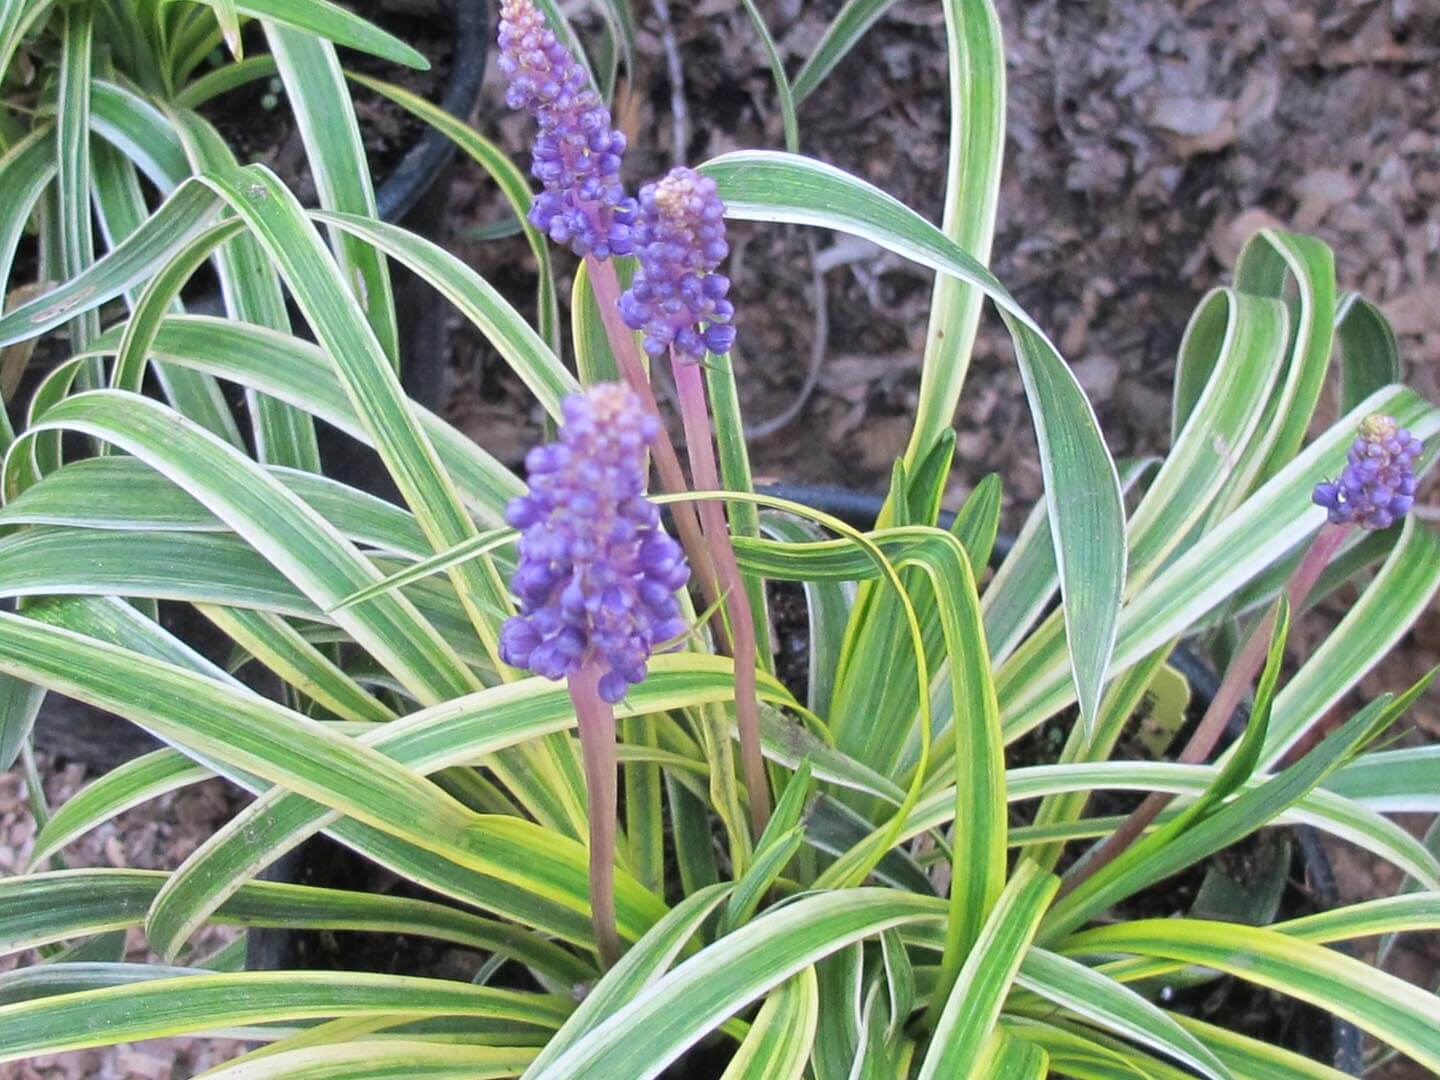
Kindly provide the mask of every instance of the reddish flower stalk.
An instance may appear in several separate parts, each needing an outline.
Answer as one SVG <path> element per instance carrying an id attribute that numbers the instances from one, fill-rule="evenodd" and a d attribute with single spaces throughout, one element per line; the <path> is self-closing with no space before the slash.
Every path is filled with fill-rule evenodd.
<path id="1" fill-rule="evenodd" d="M 617 275 L 610 261 L 587 255 L 585 262 L 588 276 L 598 304 L 607 337 L 622 377 L 652 415 L 659 419 L 659 410 L 649 378 L 638 354 L 633 332 L 623 323 L 618 307 L 621 292 Z M 708 546 L 705 541 L 695 507 L 689 503 L 672 503 L 671 509 L 676 531 L 694 572 L 706 607 L 716 611 L 711 627 L 719 650 L 726 653 L 731 651 L 730 639 L 719 613 L 721 590 Z M 663 425 L 650 449 L 662 490 L 679 496 L 689 490 L 677 453 L 668 431 Z"/>
<path id="2" fill-rule="evenodd" d="M 716 270 L 728 253 L 722 204 L 713 180 L 684 167 L 676 167 L 658 181 L 642 187 L 631 239 L 640 264 L 629 289 L 620 298 L 619 313 L 628 328 L 643 333 L 643 348 L 651 357 L 671 356 L 693 478 L 698 490 L 721 490 L 705 387 L 699 364 L 708 354 L 724 355 L 734 342 L 733 307 L 726 297 L 730 281 Z M 770 797 L 760 741 L 756 676 L 756 646 L 752 612 L 734 552 L 724 509 L 718 502 L 706 501 L 698 511 L 730 619 L 736 686 L 736 713 L 744 778 L 750 797 L 751 824 L 758 839 L 770 814 Z"/>
<path id="3" fill-rule="evenodd" d="M 707 499 L 699 507 L 705 533 L 710 543 L 731 624 L 734 642 L 735 702 L 743 774 L 749 797 L 752 830 L 757 840 L 763 831 L 771 812 L 768 783 L 761 747 L 756 682 L 756 638 L 749 600 L 735 556 L 724 510 L 719 502 Z M 672 356 L 692 473 L 698 490 L 722 491 L 713 444 L 703 379 L 699 366 Z"/>
<path id="4" fill-rule="evenodd" d="M 1387 416 L 1372 416 L 1365 421 L 1347 456 L 1347 466 L 1338 482 L 1323 482 L 1316 487 L 1312 501 L 1327 509 L 1329 521 L 1315 536 L 1288 582 L 1286 591 L 1290 609 L 1297 612 L 1354 526 L 1375 529 L 1390 527 L 1411 508 L 1415 487 L 1414 464 L 1420 453 L 1421 443 Z M 1231 716 L 1262 668 L 1277 617 L 1273 608 L 1261 619 L 1230 664 L 1215 695 L 1178 760 L 1183 764 L 1199 764 L 1209 759 Z M 1066 876 L 1059 896 L 1066 895 L 1109 864 L 1134 843 L 1176 796 L 1154 792 L 1101 844 Z"/>
<path id="5" fill-rule="evenodd" d="M 587 789 L 587 813 L 590 826 L 588 859 L 592 923 L 602 965 L 608 969 L 620 958 L 621 948 L 617 930 L 614 897 L 614 868 L 618 814 L 616 729 L 613 707 L 602 699 L 598 691 L 602 668 L 592 661 L 566 681 L 578 723 Z"/>

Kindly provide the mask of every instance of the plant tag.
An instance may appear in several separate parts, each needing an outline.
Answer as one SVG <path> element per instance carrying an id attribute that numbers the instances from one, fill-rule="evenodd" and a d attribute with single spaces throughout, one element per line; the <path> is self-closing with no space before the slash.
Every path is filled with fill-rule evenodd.
<path id="1" fill-rule="evenodd" d="M 1162 757 L 1184 722 L 1191 695 L 1189 684 L 1179 672 L 1167 664 L 1161 667 L 1145 692 L 1137 709 L 1139 720 L 1137 737 L 1142 746 L 1156 759 Z"/>

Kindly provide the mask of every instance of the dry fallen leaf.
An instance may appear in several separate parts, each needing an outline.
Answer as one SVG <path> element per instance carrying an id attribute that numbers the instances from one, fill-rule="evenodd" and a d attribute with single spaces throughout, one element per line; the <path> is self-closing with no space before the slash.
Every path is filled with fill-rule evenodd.
<path id="1" fill-rule="evenodd" d="M 1404 335 L 1414 335 L 1440 333 L 1440 283 L 1420 286 L 1388 301 L 1383 306 L 1384 312 L 1391 321 L 1397 334 Z"/>
<path id="2" fill-rule="evenodd" d="M 1284 223 L 1268 211 L 1261 208 L 1256 207 L 1244 211 L 1230 220 L 1217 222 L 1207 238 L 1211 252 L 1217 262 L 1227 268 L 1232 267 L 1246 241 L 1261 228 L 1285 228 Z"/>
<path id="3" fill-rule="evenodd" d="M 1354 199 L 1358 192 L 1356 182 L 1344 171 L 1332 168 L 1312 171 L 1300 179 L 1292 186 L 1291 191 L 1299 203 L 1293 218 L 1293 225 L 1296 230 L 1309 231 L 1319 225 L 1333 208 Z"/>

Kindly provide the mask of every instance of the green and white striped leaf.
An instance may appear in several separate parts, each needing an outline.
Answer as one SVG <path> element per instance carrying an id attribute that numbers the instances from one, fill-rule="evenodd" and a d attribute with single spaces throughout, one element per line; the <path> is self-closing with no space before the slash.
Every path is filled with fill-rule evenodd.
<path id="1" fill-rule="evenodd" d="M 0 525 L 58 525 L 122 531 L 189 532 L 228 532 L 226 525 L 189 494 L 135 457 L 86 458 L 66 464 L 0 508 Z M 352 541 L 415 559 L 428 548 L 410 514 L 376 496 L 316 474 L 271 466 L 267 471 Z"/>
<path id="2" fill-rule="evenodd" d="M 942 902 L 883 889 L 857 888 L 809 895 L 766 914 L 693 956 L 645 990 L 544 1071 L 545 1080 L 565 1080 L 593 1076 L 620 1076 L 649 1080 L 725 1018 L 824 957 L 891 927 L 941 918 Z"/>
<path id="3" fill-rule="evenodd" d="M 161 109 L 152 101 L 127 85 L 97 77 L 92 83 L 92 130 L 125 155 L 164 195 L 168 195 L 189 176 L 184 147 Z"/>
<path id="4" fill-rule="evenodd" d="M 253 236 L 242 233 L 216 251 L 214 261 L 227 314 L 234 318 L 284 332 L 290 331 L 290 320 L 278 276 Z M 251 415 L 257 457 L 262 461 L 319 473 L 319 455 L 313 423 L 302 411 L 266 395 L 247 391 L 246 399 Z M 217 131 L 193 112 L 174 115 L 174 127 L 184 141 L 193 168 L 199 173 L 211 168 L 234 168 L 237 161 Z M 126 346 L 134 341 L 136 316 L 123 334 L 116 361 L 116 378 L 126 363 Z M 145 328 L 143 347 L 151 350 L 163 323 L 159 320 Z M 211 380 L 207 373 L 192 373 Z"/>
<path id="5" fill-rule="evenodd" d="M 10 291 L 10 276 L 16 252 L 28 226 L 35 207 L 55 176 L 54 128 L 41 125 L 0 155 L 0 182 L 6 191 L 9 202 L 7 213 L 0 216 L 0 312 L 4 311 Z"/>
<path id="6" fill-rule="evenodd" d="M 81 274 L 95 260 L 91 205 L 90 125 L 93 42 L 93 9 L 87 3 L 62 7 L 61 16 L 62 51 L 56 101 L 56 129 L 57 171 L 55 191 L 58 214 L 56 225 L 59 257 L 58 271 L 63 280 Z M 98 316 L 88 309 L 78 311 L 69 325 L 72 347 L 81 350 L 99 330 Z"/>
<path id="7" fill-rule="evenodd" d="M 45 696 L 44 688 L 4 675 L 0 680 L 0 771 L 8 771 L 13 768 L 23 746 L 27 743 Z"/>
<path id="8" fill-rule="evenodd" d="M 373 441 L 339 382 L 322 350 L 307 341 L 229 320 L 197 316 L 169 317 L 157 332 L 155 354 L 177 365 L 196 368 L 265 392 L 311 413 L 368 444 Z M 437 416 L 412 404 L 411 408 L 473 512 L 487 524 L 503 524 L 503 511 L 508 499 L 524 490 L 519 480 L 487 452 Z M 108 335 L 97 344 L 106 344 Z"/>
<path id="9" fill-rule="evenodd" d="M 563 1000 L 436 979 L 338 972 L 246 972 L 194 975 L 62 995 L 0 1007 L 0 1061 L 157 1037 L 214 1031 L 253 1023 L 374 1014 L 412 1017 L 473 1016 L 544 1028 L 556 1028 L 569 1012 Z"/>
<path id="10" fill-rule="evenodd" d="M 554 354 L 561 355 L 561 325 L 555 279 L 549 252 L 549 240 L 528 222 L 528 213 L 533 200 L 526 175 L 499 146 L 483 136 L 467 123 L 402 87 L 351 71 L 347 77 L 388 98 L 448 137 L 492 178 L 514 213 L 537 264 L 537 325 L 540 336 Z M 628 11 L 626 0 L 615 0 L 616 5 Z"/>
<path id="11" fill-rule="evenodd" d="M 932 1000 L 932 1015 L 937 1016 L 932 1041 L 916 1077 L 923 1080 L 975 1075 L 1012 983 L 1049 902 L 1059 886 L 1059 879 L 1022 859 L 968 954 L 958 977 L 944 998 Z"/>
<path id="12" fill-rule="evenodd" d="M 1116 469 L 1106 449 L 1092 409 L 1065 361 L 1003 286 L 968 253 L 897 200 L 845 172 L 812 160 L 772 152 L 742 151 L 720 156 L 701 168 L 716 181 L 730 217 L 747 220 L 786 221 L 836 229 L 874 241 L 896 253 L 977 288 L 995 302 L 1009 327 L 1032 411 L 1051 510 L 1051 536 L 1056 549 L 1073 672 L 1082 713 L 1088 723 L 1093 720 L 1110 661 L 1125 572 L 1124 514 Z"/>
<path id="13" fill-rule="evenodd" d="M 28 33 L 51 10 L 54 0 L 0 0 L 0 72 L 8 71 L 13 54 Z"/>
<path id="14" fill-rule="evenodd" d="M 1440 787 L 1433 782 L 1440 765 L 1440 746 L 1431 745 L 1371 753 L 1349 763 L 1323 782 L 1326 790 L 1353 800 L 1375 811 L 1424 813 L 1440 811 Z"/>
<path id="15" fill-rule="evenodd" d="M 314 603 L 323 609 L 380 577 L 374 566 L 312 509 L 246 456 L 149 399 L 116 391 L 104 391 L 67 398 L 33 423 L 31 431 L 74 430 L 102 439 L 149 463 L 191 493 L 290 579 Z M 435 701 L 448 694 L 463 693 L 476 685 L 453 651 L 404 597 L 391 595 L 336 616 L 337 621 L 422 700 Z"/>
<path id="16" fill-rule="evenodd" d="M 342 214 L 316 213 L 314 219 L 362 238 L 406 266 L 434 286 L 488 338 L 551 416 L 558 418 L 563 397 L 578 390 L 578 384 L 546 344 L 494 287 L 459 259 L 428 240 L 387 223 Z"/>
<path id="17" fill-rule="evenodd" d="M 527 1076 L 542 1076 L 546 1068 L 566 1051 L 584 1040 L 589 1033 L 667 972 L 693 937 L 730 891 L 729 884 L 715 884 L 690 894 L 648 931 L 593 988 L 554 1037 L 550 1039 L 527 1071 Z"/>
<path id="18" fill-rule="evenodd" d="M 993 238 L 1003 156 L 1005 117 L 1005 61 L 999 19 L 991 0 L 945 0 L 945 14 L 950 126 L 946 185 L 942 229 L 947 238 L 982 264 L 988 262 Z M 940 432 L 950 429 L 968 369 L 985 292 L 962 278 L 941 273 L 933 286 L 915 425 L 903 460 L 913 469 L 935 445 Z M 846 17 L 843 11 L 831 29 Z"/>
<path id="19" fill-rule="evenodd" d="M 210 605 L 198 605 L 199 610 L 239 646 L 277 675 L 292 689 L 307 697 L 339 719 L 363 723 L 383 723 L 395 718 L 395 713 L 356 682 L 332 659 L 306 640 L 301 633 L 278 615 Z"/>
<path id="20" fill-rule="evenodd" d="M 1212 1080 L 1227 1080 L 1232 1074 L 1213 1052 L 1168 1014 L 1132 990 L 1077 962 L 1039 948 L 1033 948 L 1028 951 L 1016 976 L 1016 983 L 1083 1019 L 1184 1062 Z"/>
<path id="21" fill-rule="evenodd" d="M 1134 920 L 1088 931 L 1070 940 L 1066 953 L 1130 953 L 1204 965 L 1318 1006 L 1348 1021 L 1432 1069 L 1440 1069 L 1440 1029 L 1434 1024 L 1437 996 L 1344 954 L 1270 929 L 1181 918 Z"/>
<path id="22" fill-rule="evenodd" d="M 0 346 L 26 340 L 58 327 L 80 310 L 91 310 L 144 282 L 150 274 L 212 223 L 221 206 L 215 196 L 195 181 L 182 184 L 135 233 L 95 262 L 87 271 L 72 278 L 48 293 L 7 313 L 0 321 Z"/>
<path id="23" fill-rule="evenodd" d="M 815 970 L 812 966 L 793 976 L 767 997 L 739 1049 L 727 1067 L 721 1080 L 802 1080 L 817 1030 L 820 1001 Z"/>
<path id="24" fill-rule="evenodd" d="M 407 44 L 330 0 L 233 0 L 233 8 L 240 14 L 248 17 L 272 21 L 331 41 L 338 45 L 369 53 L 391 61 L 422 70 L 428 69 L 429 64 L 425 57 Z M 230 4 L 232 0 L 200 0 L 213 6 L 216 2 Z M 161 0 L 169 4 L 175 0 Z"/>
<path id="25" fill-rule="evenodd" d="M 167 793 L 209 778 L 214 775 L 209 769 L 193 762 L 175 750 L 165 748 L 135 758 L 116 767 L 90 783 L 57 808 L 36 837 L 28 863 L 33 867 L 83 834 L 123 812 Z"/>
<path id="26" fill-rule="evenodd" d="M 1203 366 L 1206 380 L 1187 409 L 1186 420 L 1129 525 L 1130 557 L 1128 585 L 1132 592 L 1154 574 L 1204 517 L 1227 483 L 1234 460 L 1252 443 L 1287 354 L 1289 322 L 1287 309 L 1278 301 L 1224 289 L 1212 292 L 1198 307 L 1181 341 L 1179 371 L 1192 371 Z"/>
<path id="27" fill-rule="evenodd" d="M 376 219 L 376 201 L 363 141 L 344 75 L 333 46 L 322 38 L 275 23 L 266 23 L 266 36 L 305 147 L 307 160 L 323 209 Z M 400 364 L 398 330 L 390 276 L 383 256 L 367 245 L 346 234 L 331 231 L 331 242 L 338 262 L 386 355 L 397 368 Z"/>
<path id="28" fill-rule="evenodd" d="M 1399 344 L 1390 321 L 1377 306 L 1355 293 L 1348 293 L 1340 298 L 1335 315 L 1337 340 L 1340 348 L 1341 382 L 1341 410 L 1347 413 L 1377 390 L 1392 383 L 1402 381 L 1403 375 Z"/>
<path id="29" fill-rule="evenodd" d="M 140 655 L 13 615 L 0 614 L 0 670 L 37 682 L 100 707 L 130 715 L 147 726 L 227 762 L 331 803 L 377 827 L 409 835 L 420 843 L 466 846 L 465 834 L 475 817 L 421 776 L 353 740 L 333 735 L 322 725 L 255 696 Z M 169 704 L 157 699 L 160 694 L 175 695 Z"/>
<path id="30" fill-rule="evenodd" d="M 743 0 L 746 12 L 765 52 L 767 60 L 776 89 L 778 105 L 782 118 L 786 151 L 798 154 L 800 136 L 796 112 L 796 104 L 790 83 L 777 47 L 763 16 L 756 5 L 755 0 Z"/>
<path id="31" fill-rule="evenodd" d="M 499 952 L 561 982 L 580 982 L 594 975 L 583 959 L 520 928 L 432 902 L 374 894 L 259 881 L 245 885 L 213 914 L 215 923 L 233 926 L 413 933 L 473 949 Z M 0 951 L 12 952 L 87 935 L 142 926 L 146 910 L 169 877 L 165 872 L 106 868 L 33 874 L 0 882 Z"/>
<path id="32" fill-rule="evenodd" d="M 457 1044 L 392 1036 L 381 1039 L 359 1038 L 352 1042 L 316 1046 L 269 1054 L 257 1060 L 244 1059 L 201 1074 L 209 1080 L 270 1080 L 279 1076 L 292 1080 L 486 1080 L 517 1076 L 534 1056 L 534 1049 Z"/>
<path id="33" fill-rule="evenodd" d="M 1307 1057 L 1253 1038 L 1190 1017 L 1176 1016 L 1177 1022 L 1207 1044 L 1239 1080 L 1264 1080 L 1272 1076 L 1283 1076 L 1297 1080 L 1343 1080 L 1345 1074 Z"/>
<path id="34" fill-rule="evenodd" d="M 893 4 L 895 0 L 848 0 L 826 30 L 825 35 L 797 74 L 793 88 L 797 104 L 810 95 L 851 50 L 868 29 Z"/>

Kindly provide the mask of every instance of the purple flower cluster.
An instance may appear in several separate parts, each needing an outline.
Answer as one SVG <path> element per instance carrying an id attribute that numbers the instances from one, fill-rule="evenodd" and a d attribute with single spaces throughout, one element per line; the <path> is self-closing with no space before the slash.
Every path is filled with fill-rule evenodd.
<path id="1" fill-rule="evenodd" d="M 632 251 L 631 230 L 637 203 L 626 194 L 618 175 L 626 137 L 612 127 L 611 114 L 592 87 L 584 70 L 549 28 L 532 0 L 504 0 L 501 10 L 498 63 L 509 84 L 506 100 L 509 107 L 528 109 L 541 128 L 532 148 L 532 174 L 544 185 L 529 211 L 529 221 L 556 243 L 569 246 L 578 256 L 594 255 L 600 259 Z"/>
<path id="2" fill-rule="evenodd" d="M 598 685 L 601 698 L 612 703 L 621 700 L 628 685 L 644 680 L 648 658 L 656 646 L 686 631 L 674 593 L 688 582 L 689 569 L 679 545 L 662 530 L 656 506 L 645 497 L 646 448 L 659 434 L 658 421 L 629 389 L 619 384 L 598 384 L 565 399 L 560 441 L 531 449 L 526 459 L 530 492 L 513 500 L 507 509 L 507 521 L 521 531 L 519 563 L 510 583 L 522 613 L 505 621 L 499 646 L 505 662 L 554 680 L 572 675 L 587 663 L 598 662 L 605 668 Z"/>
<path id="3" fill-rule="evenodd" d="M 1389 416 L 1375 415 L 1365 419 L 1347 457 L 1347 465 L 1337 482 L 1321 482 L 1314 490 L 1313 501 L 1328 510 L 1330 522 L 1337 524 L 1356 523 L 1368 529 L 1382 529 L 1390 526 L 1411 508 L 1416 485 L 1415 466 L 1421 451 L 1421 442 Z"/>
<path id="4" fill-rule="evenodd" d="M 728 253 L 723 215 L 725 210 L 713 180 L 685 167 L 676 167 L 660 180 L 641 188 L 634 241 L 640 264 L 630 289 L 621 296 L 620 311 L 627 325 L 644 333 L 643 347 L 651 356 L 662 356 L 671 346 L 682 357 L 702 361 L 707 350 L 718 355 L 728 352 L 734 342 L 733 305 L 725 298 L 730 284 L 728 277 L 714 272 Z"/>

